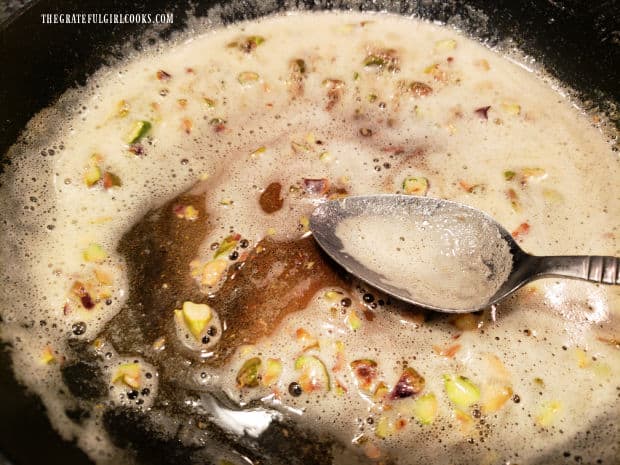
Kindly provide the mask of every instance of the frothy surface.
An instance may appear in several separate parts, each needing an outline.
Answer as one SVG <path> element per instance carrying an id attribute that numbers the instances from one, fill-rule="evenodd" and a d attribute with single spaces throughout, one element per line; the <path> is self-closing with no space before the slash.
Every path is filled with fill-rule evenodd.
<path id="1" fill-rule="evenodd" d="M 399 306 L 372 290 L 343 278 L 303 237 L 313 206 L 327 196 L 404 191 L 407 178 L 426 179 L 427 195 L 455 200 L 489 212 L 532 253 L 619 255 L 617 222 L 620 212 L 616 182 L 620 177 L 618 158 L 598 129 L 535 75 L 448 28 L 408 19 L 379 15 L 306 13 L 264 19 L 193 37 L 185 43 L 102 71 L 86 87 L 38 116 L 29 127 L 29 141 L 51 135 L 40 147 L 17 145 L 11 150 L 12 168 L 3 174 L 0 197 L 3 219 L 1 258 L 2 266 L 2 338 L 12 344 L 16 376 L 42 398 L 54 426 L 100 463 L 152 462 L 166 457 L 183 463 L 267 461 L 273 463 L 449 462 L 456 455 L 468 463 L 564 463 L 564 452 L 590 462 L 615 463 L 618 452 L 617 394 L 620 364 L 618 349 L 618 289 L 551 279 L 532 284 L 493 311 L 453 319 Z M 187 302 L 211 304 L 216 321 L 178 332 L 176 312 Z M 467 407 L 450 399 L 444 376 L 466 376 L 481 396 Z M 425 379 L 423 389 L 401 382 L 408 366 Z M 276 182 L 282 189 L 271 189 L 269 208 L 263 209 L 259 198 Z M 66 412 L 79 407 L 90 414 L 77 420 Z M 239 425 L 247 422 L 251 435 L 239 438 Z M 211 326 L 224 332 L 211 340 Z M 416 403 L 427 394 L 437 402 Z"/>
<path id="2" fill-rule="evenodd" d="M 336 234 L 344 245 L 343 252 L 353 257 L 368 269 L 375 271 L 385 278 L 377 285 L 388 285 L 402 290 L 402 294 L 419 303 L 450 310 L 476 309 L 484 306 L 496 292 L 509 275 L 512 265 L 512 259 L 509 247 L 497 228 L 472 212 L 452 207 L 448 204 L 440 210 L 432 210 L 421 204 L 407 209 L 403 212 L 386 211 L 384 215 L 367 214 L 347 218 L 337 225 Z"/>

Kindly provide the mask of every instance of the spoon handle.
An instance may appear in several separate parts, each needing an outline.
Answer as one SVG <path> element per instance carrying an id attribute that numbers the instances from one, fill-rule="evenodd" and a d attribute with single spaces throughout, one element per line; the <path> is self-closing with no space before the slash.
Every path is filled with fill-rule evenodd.
<path id="1" fill-rule="evenodd" d="M 620 258 L 609 256 L 544 256 L 538 257 L 538 262 L 535 273 L 537 277 L 548 276 L 559 276 L 570 277 L 605 284 L 620 284 Z"/>

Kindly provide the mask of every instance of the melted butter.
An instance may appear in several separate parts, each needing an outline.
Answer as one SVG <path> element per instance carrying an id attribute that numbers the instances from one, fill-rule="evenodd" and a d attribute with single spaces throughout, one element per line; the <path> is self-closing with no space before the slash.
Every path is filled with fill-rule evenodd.
<path id="1" fill-rule="evenodd" d="M 446 208 L 439 212 L 428 212 L 423 208 L 414 208 L 407 210 L 405 215 L 376 215 L 368 214 L 346 218 L 336 227 L 336 235 L 344 245 L 342 252 L 353 257 L 366 268 L 382 275 L 382 280 L 379 284 L 395 287 L 416 302 L 440 308 L 461 310 L 482 308 L 498 290 L 511 272 L 512 260 L 508 244 L 494 225 L 482 221 L 475 215 Z"/>
<path id="2" fill-rule="evenodd" d="M 608 342 L 618 338 L 619 290 L 570 281 L 543 280 L 525 288 L 491 314 L 455 320 L 388 303 L 377 293 L 372 303 L 361 299 L 371 289 L 346 285 L 318 252 L 297 251 L 295 244 L 304 233 L 304 220 L 322 196 L 307 192 L 305 179 L 329 179 L 329 191 L 356 194 L 399 191 L 406 176 L 428 177 L 430 195 L 454 200 L 486 211 L 511 232 L 527 222 L 530 232 L 519 237 L 525 249 L 536 254 L 620 254 L 616 220 L 620 215 L 615 183 L 620 176 L 618 159 L 603 136 L 565 100 L 538 77 L 448 28 L 392 16 L 333 13 L 273 17 L 196 36 L 188 42 L 102 70 L 82 93 L 69 119 L 61 119 L 63 102 L 35 119 L 29 133 L 38 135 L 52 121 L 54 155 L 42 158 L 17 145 L 11 152 L 15 165 L 2 176 L 0 207 L 16 214 L 5 217 L 2 252 L 4 291 L 1 296 L 2 338 L 12 343 L 17 377 L 43 399 L 54 426 L 101 464 L 130 460 L 111 441 L 107 414 L 119 403 L 139 412 L 147 409 L 113 391 L 81 426 L 63 414 L 70 401 L 56 394 L 63 388 L 60 363 L 42 363 L 40 354 L 50 345 L 59 360 L 79 357 L 66 341 L 70 338 L 93 342 L 98 335 L 114 348 L 100 360 L 107 382 L 118 362 L 137 360 L 156 369 L 151 387 L 158 415 L 173 443 L 194 448 L 191 437 L 214 441 L 197 427 L 177 438 L 178 425 L 209 408 L 195 393 L 224 392 L 239 405 L 260 401 L 291 416 L 302 429 L 337 440 L 340 446 L 329 450 L 335 464 L 360 463 L 368 456 L 398 457 L 399 463 L 448 462 L 457 454 L 470 462 L 562 463 L 564 449 L 613 463 L 614 451 L 599 446 L 619 442 L 617 422 L 605 422 L 605 415 L 617 411 L 618 351 Z M 361 389 L 349 363 L 370 358 L 378 365 L 378 378 L 392 390 L 407 363 L 426 379 L 424 392 L 437 395 L 437 416 L 433 425 L 421 426 L 412 419 L 410 398 L 383 404 Z M 192 351 L 175 342 L 173 311 L 185 301 L 210 300 L 222 322 L 221 363 L 197 362 Z M 235 260 L 229 260 L 226 278 L 215 291 L 202 289 L 191 275 L 190 261 L 211 261 L 213 243 L 220 243 L 233 232 L 248 240 L 252 250 L 265 243 L 286 260 L 266 261 L 233 279 Z M 510 387 L 521 402 L 510 400 L 468 430 L 444 392 L 442 374 L 466 375 L 486 396 L 491 386 Z M 294 362 L 302 352 L 323 361 L 334 389 L 290 396 L 287 385 L 301 377 Z M 251 357 L 279 359 L 283 372 L 273 385 L 237 389 L 238 369 Z M 76 279 L 88 284 L 101 270 L 112 276 L 103 296 L 89 311 L 66 299 Z M 94 152 L 102 156 L 101 165 L 121 178 L 121 188 L 86 187 L 82 179 Z M 153 123 L 138 157 L 129 151 L 125 138 L 135 120 Z M 282 205 L 269 213 L 260 208 L 260 195 L 273 183 L 281 184 Z M 108 255 L 102 263 L 84 262 L 83 252 L 92 242 L 101 245 Z M 380 440 L 376 428 L 383 415 L 389 423 L 405 419 L 403 428 Z M 259 34 L 266 40 L 249 54 L 229 43 Z M 219 446 L 205 451 L 205 461 L 239 460 Z M 175 217 L 175 206 L 192 205 L 198 213 L 196 221 Z M 290 61 L 300 59 L 306 63 L 302 94 Z M 562 406 L 543 427 L 537 420 L 550 401 Z M 363 63 L 372 55 L 392 59 L 392 70 Z M 422 97 L 407 89 L 411 82 L 424 82 L 433 92 Z M 600 424 L 595 439 L 582 440 L 579 433 Z M 253 310 L 257 304 L 269 317 L 261 323 Z M 237 77 L 250 71 L 259 78 L 241 83 Z M 280 279 L 281 273 L 297 273 L 300 281 Z M 300 327 L 315 340 L 315 344 L 298 337 Z M 327 300 L 327 291 L 342 292 L 342 299 Z M 304 293 L 288 288 L 307 279 Z M 87 323 L 79 337 L 73 333 L 75 323 Z M 240 282 L 246 283 L 246 294 L 235 294 Z M 165 70 L 171 79 L 158 79 L 158 70 Z M 490 105 L 485 119 L 476 110 Z"/>

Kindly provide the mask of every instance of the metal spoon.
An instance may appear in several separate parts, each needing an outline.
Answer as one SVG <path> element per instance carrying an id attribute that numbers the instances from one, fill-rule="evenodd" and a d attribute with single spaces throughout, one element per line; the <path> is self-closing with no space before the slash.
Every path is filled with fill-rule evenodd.
<path id="1" fill-rule="evenodd" d="M 350 273 L 378 289 L 412 304 L 443 312 L 460 313 L 476 311 L 490 306 L 503 299 L 530 281 L 548 276 L 574 278 L 605 284 L 620 284 L 620 258 L 608 256 L 535 256 L 527 254 L 517 244 L 510 233 L 488 215 L 474 208 L 449 201 L 418 196 L 383 194 L 385 195 L 353 196 L 322 203 L 315 209 L 310 219 L 310 228 L 317 242 L 330 256 Z M 447 241 L 452 245 L 450 249 L 437 251 L 438 257 L 444 265 L 454 259 L 455 267 L 448 270 L 434 269 L 433 263 L 424 265 L 422 275 L 439 278 L 427 283 L 407 269 L 407 263 L 416 264 L 417 256 L 408 256 L 404 266 L 391 266 L 399 260 L 391 257 L 374 267 L 382 257 L 368 257 L 375 248 L 394 239 L 388 235 L 391 225 L 405 225 L 407 231 L 416 229 L 418 235 L 428 229 L 442 244 Z M 372 221 L 376 232 L 367 234 L 368 247 L 353 255 L 349 246 L 353 239 L 365 237 L 365 226 Z M 487 261 L 481 260 L 476 254 L 485 255 L 491 248 L 504 254 Z M 484 274 L 471 280 L 466 276 L 470 268 Z M 462 291 L 470 297 L 448 301 L 452 292 L 457 295 Z M 475 286 L 461 285 L 460 278 L 464 283 L 477 282 L 484 284 L 479 292 Z M 467 242 L 467 247 L 461 250 L 452 246 Z M 385 226 L 380 234 L 376 234 L 377 224 Z M 421 292 L 436 287 L 438 292 Z M 457 257 L 460 252 L 467 253 L 467 257 Z M 412 285 L 407 281 L 413 276 Z M 503 278 L 499 279 L 501 269 Z"/>

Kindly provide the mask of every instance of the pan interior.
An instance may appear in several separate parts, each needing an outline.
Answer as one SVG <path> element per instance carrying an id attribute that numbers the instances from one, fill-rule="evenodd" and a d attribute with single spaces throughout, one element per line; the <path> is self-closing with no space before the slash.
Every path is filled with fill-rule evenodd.
<path id="1" fill-rule="evenodd" d="M 548 282 L 528 287 L 499 309 L 459 318 L 442 317 L 402 306 L 349 279 L 320 253 L 305 233 L 309 211 L 324 198 L 376 192 L 430 193 L 471 204 L 494 215 L 534 252 L 567 253 L 596 248 L 596 253 L 618 254 L 612 219 L 619 216 L 612 180 L 618 178 L 618 159 L 601 133 L 528 69 L 518 67 L 449 28 L 391 16 L 348 13 L 281 16 L 228 28 L 102 71 L 86 86 L 31 122 L 32 133 L 52 132 L 54 141 L 32 153 L 30 147 L 11 150 L 14 166 L 3 174 L 2 211 L 18 212 L 5 220 L 3 262 L 15 265 L 4 269 L 3 338 L 11 343 L 18 378 L 42 397 L 55 427 L 67 438 L 75 438 L 94 460 L 126 459 L 133 443 L 139 460 L 151 460 L 162 450 L 180 460 L 191 461 L 289 460 L 291 451 L 273 446 L 292 433 L 300 462 L 328 456 L 335 462 L 399 458 L 399 463 L 433 457 L 440 462 L 459 453 L 476 460 L 507 461 L 561 463 L 565 452 L 610 462 L 618 451 L 598 447 L 599 443 L 617 444 L 617 425 L 596 430 L 597 441 L 585 440 L 616 400 L 618 292 L 581 283 Z M 183 310 L 187 301 L 212 307 L 211 332 L 195 339 Z M 449 391 L 454 383 L 473 391 L 471 403 L 455 400 Z M 420 415 L 420 398 L 439 411 L 429 426 Z M 241 375 L 258 358 L 260 378 L 248 380 Z M 283 370 L 272 383 L 264 382 L 268 363 Z M 415 458 L 407 452 L 412 440 L 422 443 Z M 572 212 L 589 212 L 586 225 Z M 573 402 L 587 391 L 589 402 Z M 517 446 L 528 439 L 530 452 Z M 139 383 L 131 378 L 137 364 Z"/>

